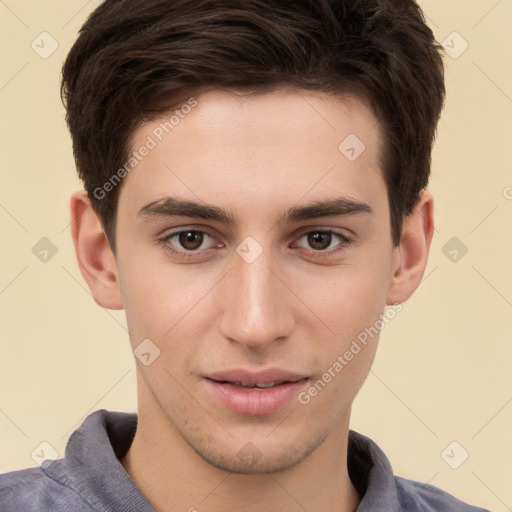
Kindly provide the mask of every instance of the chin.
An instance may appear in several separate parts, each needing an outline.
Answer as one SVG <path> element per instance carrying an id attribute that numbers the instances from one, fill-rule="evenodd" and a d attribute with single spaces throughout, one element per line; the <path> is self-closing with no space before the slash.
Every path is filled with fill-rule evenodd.
<path id="1" fill-rule="evenodd" d="M 210 439 L 208 446 L 203 440 L 187 441 L 192 449 L 206 462 L 214 467 L 227 472 L 238 474 L 264 474 L 282 472 L 290 469 L 302 462 L 325 440 L 328 434 L 313 438 L 309 438 L 299 443 L 290 441 L 289 437 L 286 442 L 281 442 L 276 445 L 275 440 L 271 443 L 264 437 L 258 441 L 247 441 L 237 450 L 233 450 L 233 445 L 242 443 L 232 443 L 228 446 L 222 446 L 222 443 Z"/>

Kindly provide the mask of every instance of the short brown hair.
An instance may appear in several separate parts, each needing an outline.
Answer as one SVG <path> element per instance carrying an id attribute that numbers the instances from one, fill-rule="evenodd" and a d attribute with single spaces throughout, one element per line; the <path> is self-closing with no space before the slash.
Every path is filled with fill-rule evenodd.
<path id="1" fill-rule="evenodd" d="M 104 197 L 98 198 L 94 191 L 102 187 L 127 160 L 132 135 L 140 123 L 165 113 L 170 107 L 161 103 L 164 98 L 206 88 L 270 90 L 284 84 L 336 94 L 351 94 L 368 102 L 380 123 L 384 137 L 381 162 L 389 196 L 392 238 L 395 245 L 399 243 L 404 215 L 410 214 L 429 179 L 432 146 L 445 95 L 442 47 L 436 42 L 419 6 L 412 0 L 105 0 L 87 19 L 63 66 L 61 96 L 67 110 L 66 120 L 71 133 L 77 170 L 114 251 L 117 202 L 120 186 L 114 188 Z"/>

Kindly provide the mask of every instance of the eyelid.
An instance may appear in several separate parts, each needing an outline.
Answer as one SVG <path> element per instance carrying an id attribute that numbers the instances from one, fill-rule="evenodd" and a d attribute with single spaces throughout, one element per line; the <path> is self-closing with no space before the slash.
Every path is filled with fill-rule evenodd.
<path id="1" fill-rule="evenodd" d="M 338 238 L 339 242 L 334 249 L 322 250 L 309 249 L 300 247 L 306 254 L 316 257 L 327 257 L 343 251 L 347 246 L 353 242 L 353 238 L 340 231 L 331 227 L 323 227 L 305 226 L 294 235 L 295 242 L 310 233 L 328 233 Z M 216 248 L 223 247 L 222 243 L 218 243 L 212 247 L 206 249 L 198 250 L 174 249 L 170 247 L 169 240 L 182 233 L 187 232 L 194 232 L 201 233 L 208 236 L 216 241 L 216 237 L 212 235 L 206 227 L 188 227 L 184 226 L 173 230 L 158 238 L 158 242 L 163 246 L 165 250 L 171 253 L 185 258 L 205 255 Z"/>
<path id="2" fill-rule="evenodd" d="M 356 233 L 350 229 L 345 227 L 343 228 L 326 225 L 312 225 L 308 226 L 305 226 L 297 230 L 294 236 L 302 236 L 305 234 L 312 232 L 330 232 L 334 234 L 337 234 L 345 238 L 349 239 L 356 237 Z"/>
<path id="3" fill-rule="evenodd" d="M 312 255 L 316 257 L 324 255 L 327 257 L 335 254 L 345 250 L 347 246 L 353 242 L 352 237 L 348 236 L 342 232 L 332 228 L 313 228 L 314 229 L 309 228 L 305 231 L 300 234 L 296 239 L 299 240 L 310 233 L 327 233 L 331 235 L 339 240 L 338 244 L 334 248 L 323 250 L 317 250 L 313 249 L 301 248 L 308 254 Z"/>
<path id="4" fill-rule="evenodd" d="M 158 242 L 162 244 L 166 250 L 173 253 L 182 255 L 187 256 L 192 256 L 202 254 L 213 249 L 222 245 L 217 241 L 215 236 L 211 234 L 207 228 L 203 227 L 181 227 L 170 231 L 162 236 L 158 238 Z M 212 247 L 205 249 L 198 250 L 192 251 L 188 251 L 185 249 L 174 250 L 169 247 L 169 240 L 181 234 L 182 233 L 190 232 L 201 233 L 206 235 L 216 242 Z"/>

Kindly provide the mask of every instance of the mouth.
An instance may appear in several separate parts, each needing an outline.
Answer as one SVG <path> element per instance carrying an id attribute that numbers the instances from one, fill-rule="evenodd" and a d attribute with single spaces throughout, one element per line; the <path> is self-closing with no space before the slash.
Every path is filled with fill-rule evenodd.
<path id="1" fill-rule="evenodd" d="M 243 370 L 235 370 L 207 375 L 204 379 L 208 391 L 219 404 L 238 414 L 252 416 L 260 416 L 272 414 L 283 408 L 292 401 L 307 384 L 309 380 L 307 376 L 276 369 L 259 372 L 250 372 Z"/>
<path id="2" fill-rule="evenodd" d="M 216 382 L 223 384 L 227 384 L 235 387 L 246 388 L 266 389 L 281 385 L 286 384 L 293 381 L 282 381 L 284 380 L 277 381 L 265 382 L 249 383 L 238 381 L 231 381 L 225 380 L 219 381 L 212 379 L 215 383 Z"/>

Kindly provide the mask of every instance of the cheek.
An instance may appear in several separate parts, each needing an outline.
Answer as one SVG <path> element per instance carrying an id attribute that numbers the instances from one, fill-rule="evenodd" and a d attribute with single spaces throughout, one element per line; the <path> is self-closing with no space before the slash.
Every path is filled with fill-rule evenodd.
<path id="1" fill-rule="evenodd" d="M 123 298 L 130 337 L 134 346 L 145 338 L 152 339 L 162 350 L 167 345 L 165 340 L 180 337 L 179 347 L 186 347 L 189 342 L 198 335 L 209 314 L 205 307 L 208 302 L 207 296 L 216 281 L 208 271 L 192 270 L 192 266 L 185 265 L 181 268 L 167 263 L 147 261 L 142 251 L 140 255 L 132 252 L 129 259 L 123 260 L 121 257 L 118 265 L 120 286 Z"/>
<path id="2" fill-rule="evenodd" d="M 151 262 L 146 245 L 134 243 L 131 247 L 119 247 L 118 260 L 119 280 L 124 303 L 130 336 L 134 348 L 145 338 L 153 340 L 162 349 L 169 345 L 169 340 L 179 339 L 178 347 L 173 342 L 173 353 L 183 353 L 197 341 L 205 338 L 219 320 L 217 301 L 212 298 L 222 296 L 222 272 L 209 265 L 177 265 L 155 258 Z M 297 329 L 305 334 L 298 337 L 310 341 L 309 350 L 322 348 L 318 352 L 325 366 L 336 356 L 345 352 L 353 339 L 376 322 L 384 308 L 389 282 L 389 258 L 376 256 L 385 253 L 385 247 L 358 250 L 358 257 L 348 258 L 346 262 L 332 267 L 312 266 L 290 266 L 285 274 L 288 285 L 301 300 L 302 304 L 291 293 L 289 302 L 283 302 L 283 308 L 296 308 Z"/>
<path id="3" fill-rule="evenodd" d="M 301 404 L 315 403 L 315 407 L 331 411 L 333 417 L 338 417 L 347 409 L 363 384 L 369 372 L 377 350 L 380 329 L 376 329 L 385 306 L 385 284 L 375 279 L 373 273 L 352 271 L 338 280 L 332 280 L 322 293 L 310 298 L 311 310 L 318 311 L 323 325 L 310 332 L 308 339 L 315 340 L 314 347 L 311 343 L 308 350 L 314 350 L 319 357 L 319 363 L 316 368 L 316 373 L 309 388 L 299 399 Z M 327 334 L 319 335 L 320 331 Z"/>
<path id="4" fill-rule="evenodd" d="M 297 282 L 303 283 L 299 292 L 301 297 L 306 297 L 305 303 L 316 316 L 323 325 L 331 340 L 336 340 L 334 346 L 339 350 L 343 349 L 347 342 L 355 338 L 361 331 L 375 324 L 384 308 L 389 285 L 389 262 L 375 257 L 371 258 L 361 258 L 357 261 L 330 268 L 328 273 L 305 276 Z"/>
<path id="5" fill-rule="evenodd" d="M 384 311 L 389 279 L 389 260 L 373 255 L 352 263 L 341 266 L 331 272 L 329 280 L 316 275 L 316 279 L 307 278 L 309 283 L 316 282 L 318 287 L 303 286 L 301 293 L 308 298 L 308 305 L 317 315 L 321 322 L 310 323 L 311 330 L 308 335 L 308 339 L 315 340 L 315 352 L 321 357 L 311 392 L 317 404 L 327 407 L 333 402 L 348 406 L 362 385 L 369 371 L 376 353 L 381 324 L 381 315 Z M 382 248 L 377 254 L 383 254 Z"/>

